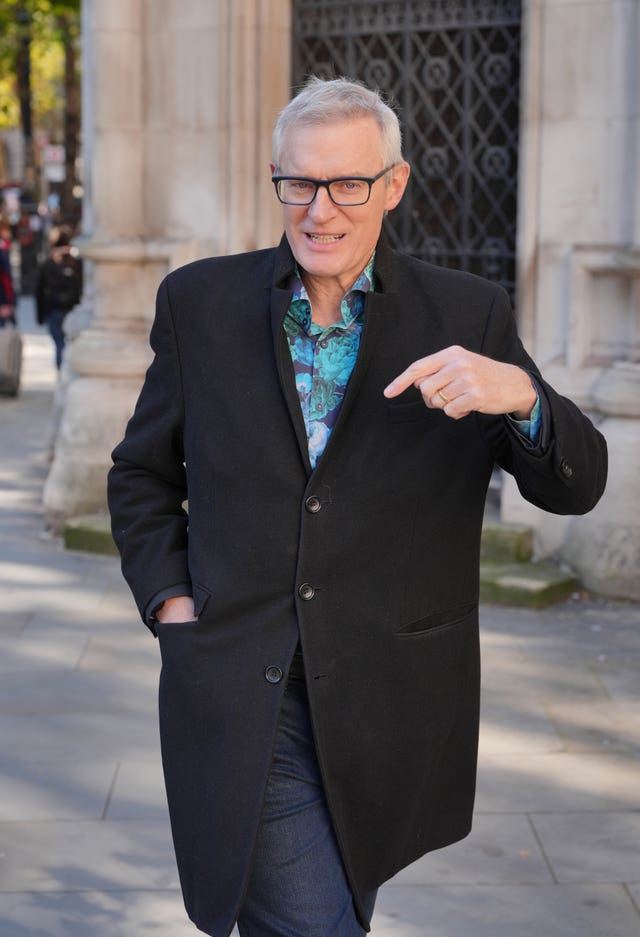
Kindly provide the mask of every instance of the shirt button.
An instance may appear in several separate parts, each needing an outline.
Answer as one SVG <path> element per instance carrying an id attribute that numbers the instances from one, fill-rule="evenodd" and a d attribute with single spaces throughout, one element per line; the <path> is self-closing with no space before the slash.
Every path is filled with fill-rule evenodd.
<path id="1" fill-rule="evenodd" d="M 304 600 L 307 601 L 311 600 L 315 594 L 315 590 L 313 586 L 309 583 L 303 583 L 299 588 L 298 592 L 300 597 Z"/>
<path id="2" fill-rule="evenodd" d="M 265 677 L 268 682 L 272 684 L 278 684 L 282 679 L 283 675 L 283 671 L 279 667 L 274 665 L 269 665 L 265 670 Z"/>
<path id="3" fill-rule="evenodd" d="M 309 496 L 305 502 L 305 506 L 308 512 L 313 514 L 319 512 L 321 509 L 321 502 L 317 496 Z"/>

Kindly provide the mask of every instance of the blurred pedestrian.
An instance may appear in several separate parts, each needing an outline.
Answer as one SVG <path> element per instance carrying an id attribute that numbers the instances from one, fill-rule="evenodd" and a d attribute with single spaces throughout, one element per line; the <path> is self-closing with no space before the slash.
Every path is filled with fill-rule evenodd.
<path id="1" fill-rule="evenodd" d="M 7 323 L 16 324 L 15 313 L 15 294 L 10 264 L 11 230 L 9 222 L 3 219 L 0 223 L 0 328 L 4 327 Z"/>
<path id="2" fill-rule="evenodd" d="M 64 321 L 67 314 L 80 300 L 82 292 L 82 265 L 71 246 L 71 229 L 64 225 L 51 231 L 51 245 L 50 257 L 39 267 L 36 286 L 37 323 L 47 325 L 55 345 L 56 366 L 60 370 L 65 343 Z"/>
<path id="3" fill-rule="evenodd" d="M 16 235 L 20 250 L 20 295 L 33 295 L 35 280 L 37 269 L 37 246 L 36 227 L 40 222 L 39 217 L 30 213 L 27 209 L 23 207 L 16 229 Z"/>

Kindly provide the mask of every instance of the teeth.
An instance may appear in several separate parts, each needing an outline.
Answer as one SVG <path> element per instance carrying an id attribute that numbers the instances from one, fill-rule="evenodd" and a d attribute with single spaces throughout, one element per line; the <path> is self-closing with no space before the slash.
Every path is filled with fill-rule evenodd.
<path id="1" fill-rule="evenodd" d="M 339 240 L 343 235 L 336 235 L 334 236 L 330 235 L 326 235 L 322 236 L 320 235 L 310 234 L 309 236 L 314 242 L 321 243 L 330 243 Z"/>

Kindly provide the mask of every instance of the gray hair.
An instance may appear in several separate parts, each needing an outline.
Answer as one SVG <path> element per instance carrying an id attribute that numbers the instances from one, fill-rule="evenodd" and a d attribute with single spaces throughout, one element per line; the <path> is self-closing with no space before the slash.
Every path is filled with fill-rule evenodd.
<path id="1" fill-rule="evenodd" d="M 371 90 L 361 83 L 344 77 L 326 80 L 314 76 L 309 78 L 302 88 L 280 113 L 275 124 L 272 141 L 272 160 L 275 166 L 279 167 L 283 152 L 287 133 L 294 126 L 308 126 L 369 116 L 376 120 L 382 135 L 382 154 L 384 167 L 395 165 L 403 160 L 401 133 L 397 115 L 383 99 L 379 92 Z"/>

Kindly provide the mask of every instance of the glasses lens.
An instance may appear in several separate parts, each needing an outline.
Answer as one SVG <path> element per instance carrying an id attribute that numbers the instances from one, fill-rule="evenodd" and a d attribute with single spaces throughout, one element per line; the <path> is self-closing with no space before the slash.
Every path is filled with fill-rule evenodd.
<path id="1" fill-rule="evenodd" d="M 358 205 L 366 203 L 369 197 L 370 189 L 369 183 L 360 179 L 344 179 L 331 182 L 329 186 L 330 194 L 334 202 L 339 205 Z"/>
<path id="2" fill-rule="evenodd" d="M 288 204 L 296 204 L 300 205 L 309 204 L 314 198 L 316 187 L 314 183 L 308 181 L 296 179 L 283 179 L 278 182 L 278 195 L 281 200 Z"/>

